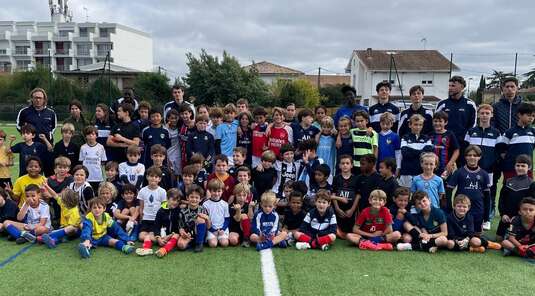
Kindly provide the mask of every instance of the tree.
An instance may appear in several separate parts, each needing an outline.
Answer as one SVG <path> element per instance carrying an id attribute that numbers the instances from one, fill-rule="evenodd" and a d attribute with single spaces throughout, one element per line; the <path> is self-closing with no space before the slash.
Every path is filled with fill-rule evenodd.
<path id="1" fill-rule="evenodd" d="M 493 74 L 492 75 L 488 77 L 489 82 L 487 84 L 487 89 L 498 88 L 501 86 L 501 82 L 504 78 L 513 76 L 514 75 L 510 72 L 506 73 L 502 71 L 493 70 Z"/>
<path id="2" fill-rule="evenodd" d="M 323 87 L 321 87 L 319 91 L 322 98 L 321 100 L 321 104 L 326 106 L 327 107 L 338 107 L 344 103 L 345 98 L 342 92 L 341 91 L 342 87 L 346 86 L 348 84 L 338 84 L 334 85 L 327 85 Z"/>
<path id="3" fill-rule="evenodd" d="M 100 76 L 91 84 L 87 90 L 86 97 L 86 102 L 95 105 L 99 103 L 104 103 L 110 106 L 115 99 L 121 96 L 121 92 L 115 84 L 115 83 L 111 82 L 111 86 L 107 76 Z"/>
<path id="4" fill-rule="evenodd" d="M 167 100 L 170 96 L 171 90 L 169 83 L 169 79 L 166 75 L 159 73 L 155 73 L 147 72 L 139 75 L 136 79 L 134 83 L 134 90 L 137 97 L 141 100 L 149 101 L 153 104 L 158 105 L 163 105 Z"/>
<path id="5" fill-rule="evenodd" d="M 197 104 L 206 104 L 208 105 L 233 103 L 240 98 L 246 98 L 255 102 L 263 102 L 267 101 L 268 95 L 268 89 L 265 83 L 259 77 L 253 66 L 252 71 L 247 71 L 242 68 L 236 58 L 223 51 L 223 60 L 219 61 L 217 57 L 210 55 L 203 49 L 198 58 L 191 53 L 186 54 L 187 64 L 189 68 L 189 73 L 182 79 L 188 86 L 187 92 L 189 96 L 195 96 Z"/>
<path id="6" fill-rule="evenodd" d="M 483 75 L 481 75 L 480 82 L 475 95 L 474 100 L 477 105 L 479 105 L 482 103 L 483 99 L 483 91 L 484 91 L 486 87 L 486 83 L 485 78 Z"/>
<path id="7" fill-rule="evenodd" d="M 535 68 L 532 69 L 532 70 L 528 72 L 521 75 L 527 78 L 522 82 L 522 88 L 526 88 L 533 87 L 535 86 Z"/>
<path id="8" fill-rule="evenodd" d="M 285 106 L 293 102 L 297 107 L 314 107 L 319 105 L 321 98 L 320 94 L 316 86 L 315 86 L 307 80 L 302 79 L 294 80 L 283 80 L 279 79 L 274 85 L 272 91 L 273 97 L 278 98 L 278 105 Z"/>

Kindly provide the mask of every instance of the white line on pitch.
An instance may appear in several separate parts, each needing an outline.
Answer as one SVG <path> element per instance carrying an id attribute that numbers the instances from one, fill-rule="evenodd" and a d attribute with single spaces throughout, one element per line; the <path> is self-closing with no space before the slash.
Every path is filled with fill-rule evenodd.
<path id="1" fill-rule="evenodd" d="M 274 261 L 273 255 L 271 249 L 267 249 L 260 252 L 261 258 L 261 268 L 263 280 L 264 290 L 264 295 L 271 296 L 277 296 L 281 295 L 279 283 Z"/>

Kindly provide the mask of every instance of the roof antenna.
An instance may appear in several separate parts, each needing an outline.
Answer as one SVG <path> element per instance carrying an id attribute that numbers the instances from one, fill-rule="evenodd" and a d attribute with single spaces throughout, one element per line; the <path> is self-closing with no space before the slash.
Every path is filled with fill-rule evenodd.
<path id="1" fill-rule="evenodd" d="M 86 18 L 86 22 L 88 22 L 88 8 L 84 6 L 83 5 L 83 9 L 85 12 Z"/>

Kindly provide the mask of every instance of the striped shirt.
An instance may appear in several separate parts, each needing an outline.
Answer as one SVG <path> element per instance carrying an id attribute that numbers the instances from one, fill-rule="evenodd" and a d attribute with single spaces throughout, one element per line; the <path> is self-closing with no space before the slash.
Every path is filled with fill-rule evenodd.
<path id="1" fill-rule="evenodd" d="M 370 154 L 374 153 L 373 147 L 378 147 L 378 136 L 376 132 L 372 132 L 371 136 L 368 135 L 368 130 L 361 130 L 356 128 L 350 130 L 353 146 L 353 163 L 355 167 L 360 167 L 360 159 L 363 155 Z"/>

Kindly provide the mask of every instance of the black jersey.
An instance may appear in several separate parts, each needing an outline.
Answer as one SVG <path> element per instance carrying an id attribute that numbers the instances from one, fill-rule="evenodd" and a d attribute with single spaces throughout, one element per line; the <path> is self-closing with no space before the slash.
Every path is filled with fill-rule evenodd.
<path id="1" fill-rule="evenodd" d="M 348 203 L 344 204 L 339 202 L 338 204 L 339 208 L 345 211 L 350 209 L 353 205 L 358 188 L 357 177 L 353 175 L 346 179 L 340 174 L 334 177 L 332 186 L 333 192 L 336 196 L 344 197 L 348 199 Z"/>

